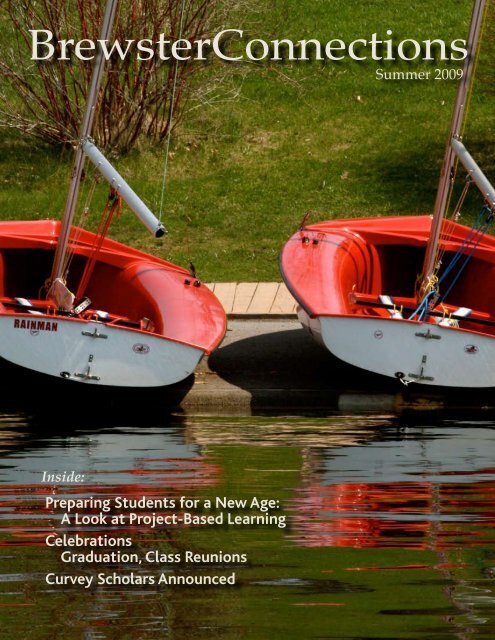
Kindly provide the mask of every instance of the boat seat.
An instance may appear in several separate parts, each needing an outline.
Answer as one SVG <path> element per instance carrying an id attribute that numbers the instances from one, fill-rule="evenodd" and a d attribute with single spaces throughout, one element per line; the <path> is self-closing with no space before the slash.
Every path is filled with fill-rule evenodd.
<path id="1" fill-rule="evenodd" d="M 459 307 L 457 310 L 452 313 L 452 315 L 458 318 L 465 318 L 469 316 L 472 312 L 473 310 L 469 308 L 465 307 Z"/>
<path id="2" fill-rule="evenodd" d="M 22 307 L 25 311 L 33 315 L 43 315 L 43 313 L 39 311 L 35 310 L 33 305 L 28 299 L 20 297 L 16 297 L 15 300 L 18 305 L 18 306 Z"/>
<path id="3" fill-rule="evenodd" d="M 398 319 L 403 319 L 402 313 L 396 306 L 393 300 L 390 296 L 386 295 L 379 295 L 379 299 L 381 303 L 391 307 L 387 309 L 388 312 L 391 318 Z"/>
<path id="4" fill-rule="evenodd" d="M 459 326 L 459 320 L 467 318 L 472 314 L 473 310 L 469 308 L 465 307 L 460 307 L 448 314 L 446 314 L 443 318 L 439 317 L 435 318 L 435 322 L 440 326 Z"/>

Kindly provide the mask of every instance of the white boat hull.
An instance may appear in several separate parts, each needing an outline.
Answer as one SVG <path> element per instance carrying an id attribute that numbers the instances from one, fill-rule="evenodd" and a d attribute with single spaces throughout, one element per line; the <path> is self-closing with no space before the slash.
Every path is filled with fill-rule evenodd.
<path id="1" fill-rule="evenodd" d="M 9 362 L 36 372 L 85 384 L 118 387 L 157 387 L 171 385 L 184 379 L 192 373 L 204 354 L 201 349 L 150 334 L 122 327 L 118 327 L 99 322 L 42 315 L 8 315 L 0 316 L 0 357 Z"/>
<path id="2" fill-rule="evenodd" d="M 495 338 L 486 335 L 455 328 L 398 319 L 326 316 L 311 318 L 302 309 L 298 315 L 302 323 L 312 336 L 340 360 L 365 370 L 392 378 L 401 379 L 405 382 L 431 386 L 469 388 L 484 388 L 495 387 Z"/>

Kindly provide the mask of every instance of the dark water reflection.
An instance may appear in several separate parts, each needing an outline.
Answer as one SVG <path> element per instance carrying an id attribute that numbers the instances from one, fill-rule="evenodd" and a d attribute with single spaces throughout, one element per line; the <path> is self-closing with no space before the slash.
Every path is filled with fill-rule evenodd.
<path id="1" fill-rule="evenodd" d="M 145 426 L 106 420 L 89 428 L 82 420 L 38 418 L 13 414 L 0 417 L 0 638 L 85 640 L 183 638 L 377 638 L 471 639 L 495 637 L 495 428 L 492 422 L 459 422 L 439 419 L 422 424 L 385 415 L 313 417 L 169 417 L 149 420 Z M 201 497 L 228 496 L 240 499 L 254 496 L 279 500 L 289 526 L 134 528 L 131 534 L 140 555 L 153 548 L 165 553 L 202 552 L 246 553 L 246 563 L 203 562 L 195 567 L 162 563 L 156 566 L 119 562 L 106 566 L 62 563 L 59 550 L 45 546 L 46 534 L 61 530 L 60 514 L 43 508 L 46 495 L 60 497 Z M 151 571 L 181 574 L 237 573 L 235 587 L 189 586 L 56 586 L 45 583 L 46 572 L 91 576 L 100 572 L 143 575 Z M 85 473 L 84 485 L 48 485 L 41 483 L 41 474 L 73 469 Z M 115 526 L 79 527 L 80 535 L 115 534 Z"/>

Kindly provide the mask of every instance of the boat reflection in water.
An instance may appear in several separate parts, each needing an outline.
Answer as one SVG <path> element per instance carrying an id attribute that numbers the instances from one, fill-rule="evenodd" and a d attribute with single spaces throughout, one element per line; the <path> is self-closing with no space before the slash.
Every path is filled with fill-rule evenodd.
<path id="1" fill-rule="evenodd" d="M 438 550 L 463 544 L 470 546 L 485 544 L 493 539 L 495 520 L 495 440 L 486 440 L 484 429 L 469 428 L 464 434 L 457 426 L 445 427 L 434 438 L 426 428 L 409 430 L 400 441 L 380 441 L 345 449 L 333 449 L 314 459 L 308 483 L 299 490 L 295 501 L 294 538 L 298 543 L 307 546 L 393 547 Z"/>
<path id="2" fill-rule="evenodd" d="M 300 638 L 465 638 L 473 640 L 495 637 L 493 533 L 495 482 L 495 431 L 491 423 L 441 423 L 406 427 L 393 415 L 310 417 L 196 417 L 174 416 L 135 423 L 105 420 L 89 427 L 66 418 L 49 420 L 4 413 L 0 418 L 0 620 L 10 640 L 58 638 L 65 640 L 179 639 Z M 104 565 L 88 562 L 64 563 L 59 549 L 45 545 L 47 534 L 63 530 L 60 512 L 45 509 L 45 497 L 161 497 L 278 499 L 289 526 L 197 526 L 137 527 L 101 525 L 70 527 L 72 534 L 132 536 L 133 551 L 143 559 L 150 550 L 167 554 L 202 553 L 246 554 L 248 561 L 235 563 L 202 561 L 195 564 L 122 560 Z M 236 574 L 236 587 L 92 584 L 91 588 L 46 583 L 46 574 L 93 576 L 101 573 L 120 575 L 181 575 Z M 42 484 L 40 475 L 74 469 L 85 474 L 84 484 Z"/>

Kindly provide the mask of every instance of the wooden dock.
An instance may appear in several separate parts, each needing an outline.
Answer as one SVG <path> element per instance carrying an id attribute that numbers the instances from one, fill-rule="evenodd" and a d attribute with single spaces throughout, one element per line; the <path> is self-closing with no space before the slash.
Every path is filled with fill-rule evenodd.
<path id="1" fill-rule="evenodd" d="M 274 282 L 257 282 L 223 283 L 208 283 L 207 285 L 215 294 L 222 304 L 229 318 L 244 318 L 248 317 L 259 318 L 292 318 L 296 316 L 296 303 L 284 283 Z"/>

